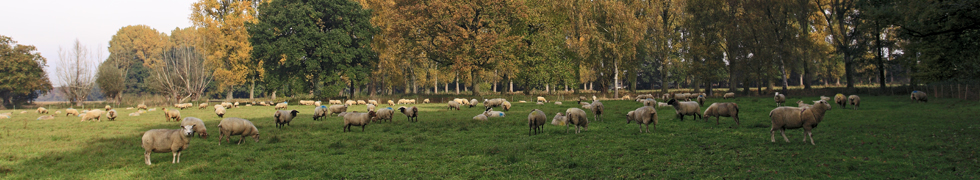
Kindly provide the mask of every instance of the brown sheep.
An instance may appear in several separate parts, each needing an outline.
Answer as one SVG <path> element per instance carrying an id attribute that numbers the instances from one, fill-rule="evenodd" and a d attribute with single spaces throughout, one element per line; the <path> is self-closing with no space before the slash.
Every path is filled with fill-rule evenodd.
<path id="1" fill-rule="evenodd" d="M 793 129 L 804 128 L 804 142 L 806 142 L 806 138 L 809 137 L 811 144 L 814 144 L 812 136 L 812 129 L 816 127 L 822 120 L 826 111 L 830 110 L 831 106 L 825 101 L 815 101 L 815 104 L 810 108 L 786 107 L 778 107 L 771 111 L 769 115 L 772 125 L 770 130 L 771 138 L 771 142 L 775 142 L 775 138 L 774 134 L 778 129 L 787 143 L 789 141 L 785 134 L 785 129 Z"/>

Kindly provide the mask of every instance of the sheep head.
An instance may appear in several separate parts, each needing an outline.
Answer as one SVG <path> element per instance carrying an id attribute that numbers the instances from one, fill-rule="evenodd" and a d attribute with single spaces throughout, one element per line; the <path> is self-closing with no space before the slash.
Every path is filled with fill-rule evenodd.
<path id="1" fill-rule="evenodd" d="M 183 125 L 185 126 L 181 126 L 183 131 L 182 132 L 184 136 L 192 136 L 194 132 L 193 128 L 194 128 L 195 125 Z"/>
<path id="2" fill-rule="evenodd" d="M 299 112 L 296 110 L 292 110 L 290 113 L 292 117 L 296 117 Z"/>

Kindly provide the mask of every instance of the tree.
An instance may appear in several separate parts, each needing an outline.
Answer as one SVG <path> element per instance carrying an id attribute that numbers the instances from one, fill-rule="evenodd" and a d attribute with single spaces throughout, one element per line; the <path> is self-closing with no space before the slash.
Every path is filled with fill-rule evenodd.
<path id="1" fill-rule="evenodd" d="M 151 69 L 151 86 L 166 97 L 172 102 L 176 103 L 183 102 L 191 98 L 195 100 L 199 99 L 212 81 L 214 71 L 205 62 L 203 55 L 202 49 L 196 46 L 201 44 L 202 38 L 195 27 L 190 27 L 182 29 L 178 28 L 172 31 L 169 39 L 170 45 L 161 55 L 161 58 L 147 62 L 147 66 Z"/>
<path id="2" fill-rule="evenodd" d="M 264 75 L 264 71 L 261 66 L 262 62 L 251 59 L 252 46 L 249 40 L 249 33 L 246 28 L 246 23 L 257 23 L 258 5 L 269 0 L 201 0 L 192 4 L 192 13 L 190 19 L 205 39 L 199 47 L 203 47 L 206 53 L 206 64 L 214 68 L 214 77 L 218 84 L 218 91 L 228 91 L 227 99 L 232 99 L 233 87 L 251 81 L 250 98 L 254 97 L 254 86 L 256 78 L 261 79 Z"/>
<path id="3" fill-rule="evenodd" d="M 947 1 L 927 0 L 897 0 L 892 6 L 894 12 L 901 12 L 892 24 L 900 27 L 899 33 L 904 54 L 900 59 L 912 70 L 913 86 L 918 83 L 920 78 L 923 82 L 960 81 L 976 81 L 980 79 L 980 54 L 976 49 L 980 49 L 980 24 L 980 12 L 976 11 L 980 6 L 980 1 L 968 0 L 951 0 Z"/>
<path id="4" fill-rule="evenodd" d="M 826 23 L 828 33 L 831 37 L 831 42 L 836 52 L 840 54 L 843 59 L 847 86 L 849 92 L 854 92 L 854 60 L 864 47 L 863 38 L 863 34 L 858 27 L 864 22 L 860 12 L 856 8 L 858 0 L 816 0 L 820 11 L 823 15 L 823 19 Z"/>
<path id="5" fill-rule="evenodd" d="M 267 80 L 284 79 L 302 79 L 306 87 L 313 88 L 322 85 L 333 85 L 341 82 L 348 87 L 352 88 L 365 82 L 378 57 L 371 48 L 371 39 L 378 30 L 370 24 L 370 11 L 363 9 L 355 2 L 344 0 L 314 0 L 308 1 L 284 0 L 264 3 L 259 7 L 262 12 L 259 16 L 260 22 L 247 25 L 251 36 L 250 42 L 254 45 L 253 58 L 264 63 Z M 341 77 L 349 80 L 344 82 Z"/>
<path id="6" fill-rule="evenodd" d="M 17 102 L 32 101 L 37 98 L 39 94 L 45 94 L 53 88 L 43 68 L 47 65 L 47 61 L 37 50 L 34 46 L 17 44 L 13 39 L 7 36 L 0 35 L 0 108 L 5 109 L 7 106 L 16 104 Z"/>
<path id="7" fill-rule="evenodd" d="M 60 62 L 57 72 L 60 73 L 56 76 L 59 77 L 63 83 L 61 90 L 68 99 L 68 101 L 76 106 L 83 106 L 83 103 L 87 98 L 93 88 L 96 73 L 91 70 L 98 64 L 91 57 L 90 52 L 77 38 L 71 49 L 67 49 L 59 48 L 59 56 Z M 101 54 L 97 58 L 102 59 Z"/>
<path id="8" fill-rule="evenodd" d="M 116 78 L 105 76 L 99 76 L 100 87 L 108 97 L 117 101 L 121 101 L 122 93 L 126 92 L 131 93 L 141 93 L 147 90 L 147 82 L 145 81 L 149 75 L 146 65 L 147 61 L 154 61 L 159 60 L 164 49 L 169 46 L 168 36 L 146 25 L 129 25 L 119 29 L 109 42 L 109 49 L 110 55 L 108 59 L 100 65 L 99 72 L 110 72 L 119 71 L 120 78 Z M 111 91 L 118 88 L 106 87 L 115 85 L 125 84 L 123 90 L 117 91 Z M 117 70 L 108 69 L 113 68 Z"/>
<path id="9" fill-rule="evenodd" d="M 126 86 L 125 85 L 125 78 L 123 70 L 119 69 L 119 64 L 114 64 L 115 62 L 110 60 L 106 60 L 99 65 L 96 76 L 96 82 L 106 98 L 107 102 L 113 102 L 118 105 L 121 101 L 121 95 Z"/>

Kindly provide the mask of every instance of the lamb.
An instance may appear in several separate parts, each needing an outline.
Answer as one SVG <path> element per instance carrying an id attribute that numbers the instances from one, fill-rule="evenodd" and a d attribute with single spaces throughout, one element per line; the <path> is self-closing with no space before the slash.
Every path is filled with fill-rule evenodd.
<path id="1" fill-rule="evenodd" d="M 735 93 L 733 92 L 727 92 L 729 93 L 725 93 L 723 96 L 724 99 L 733 98 L 735 97 Z"/>
<path id="2" fill-rule="evenodd" d="M 716 117 L 716 125 L 720 124 L 720 117 L 733 117 L 737 125 L 740 125 L 740 121 L 738 115 L 739 111 L 740 111 L 738 106 L 736 103 L 726 102 L 722 102 L 718 103 L 712 103 L 704 112 L 705 118 L 709 118 L 713 116 Z"/>
<path id="3" fill-rule="evenodd" d="M 220 133 L 219 136 L 219 145 L 221 144 L 221 140 L 225 137 L 227 137 L 227 140 L 230 144 L 231 136 L 236 135 L 241 135 L 241 139 L 239 140 L 237 144 L 241 144 L 246 136 L 251 136 L 255 142 L 259 142 L 259 132 L 252 122 L 244 119 L 231 117 L 229 118 L 224 118 L 218 125 Z"/>
<path id="4" fill-rule="evenodd" d="M 529 136 L 535 134 L 533 133 L 540 134 L 540 131 L 543 131 L 543 125 L 545 124 L 546 120 L 546 116 L 543 111 L 536 109 L 534 109 L 529 113 L 528 118 L 529 132 Z"/>
<path id="5" fill-rule="evenodd" d="M 448 104 L 448 109 L 452 110 L 453 109 L 460 110 L 460 104 L 458 102 L 454 101 L 449 101 Z"/>
<path id="6" fill-rule="evenodd" d="M 170 120 L 176 121 L 180 120 L 180 112 L 177 110 L 167 110 L 166 108 L 162 108 L 162 109 L 164 113 L 165 117 L 167 117 L 167 122 L 172 121 Z"/>
<path id="7" fill-rule="evenodd" d="M 783 102 L 784 104 L 786 99 L 785 96 L 786 95 L 781 94 L 778 92 L 776 92 L 774 96 L 774 99 L 777 105 L 777 107 L 780 106 L 782 106 Z"/>
<path id="8" fill-rule="evenodd" d="M 356 113 L 358 112 L 348 113 L 348 114 L 344 116 L 344 132 L 346 132 L 351 131 L 350 127 L 353 126 L 360 126 L 362 127 L 362 131 L 363 133 L 366 126 L 366 125 L 370 123 L 372 121 L 369 121 L 377 116 L 375 112 L 373 111 L 369 111 L 366 113 Z"/>
<path id="9" fill-rule="evenodd" d="M 329 110 L 326 105 L 319 105 L 321 106 L 317 106 L 314 110 L 313 116 L 313 120 L 317 121 L 318 120 L 321 118 L 325 118 L 326 117 Z"/>
<path id="10" fill-rule="evenodd" d="M 144 110 L 148 110 L 148 108 L 144 103 L 140 103 L 140 105 L 139 103 L 137 107 L 138 111 L 140 109 Z"/>
<path id="11" fill-rule="evenodd" d="M 101 118 L 102 112 L 101 110 L 92 110 L 83 114 L 81 118 L 81 122 L 83 122 L 90 119 L 95 119 L 99 121 L 97 122 L 101 122 Z"/>
<path id="12" fill-rule="evenodd" d="M 539 96 L 538 96 L 536 101 L 541 102 L 542 102 L 542 101 L 546 103 L 548 102 L 547 99 L 543 98 L 545 97 Z"/>
<path id="13" fill-rule="evenodd" d="M 201 119 L 194 117 L 185 117 L 181 122 L 181 126 L 193 125 L 191 126 L 193 126 L 192 130 L 197 133 L 200 138 L 206 139 L 208 136 L 207 130 L 205 125 Z"/>
<path id="14" fill-rule="evenodd" d="M 426 99 L 423 100 L 423 103 L 426 104 L 430 103 L 430 100 L 426 98 Z"/>
<path id="15" fill-rule="evenodd" d="M 649 124 L 653 123 L 655 130 L 658 123 L 658 118 L 656 109 L 650 106 L 642 106 L 633 111 L 627 112 L 627 124 L 635 120 L 639 126 L 640 124 L 640 128 L 641 133 L 644 132 L 642 125 L 646 125 L 646 132 L 649 132 Z"/>
<path id="16" fill-rule="evenodd" d="M 847 97 L 849 102 L 851 106 L 852 104 L 853 109 L 857 109 L 860 105 L 860 97 L 857 95 L 851 95 Z"/>
<path id="17" fill-rule="evenodd" d="M 681 120 L 681 121 L 685 120 L 682 118 L 686 115 L 690 115 L 693 116 L 695 121 L 699 117 L 703 119 L 703 117 L 701 113 L 699 104 L 697 102 L 689 101 L 682 102 L 678 101 L 675 99 L 671 99 L 671 100 L 667 102 L 667 104 L 673 106 L 675 110 L 677 115 Z"/>
<path id="18" fill-rule="evenodd" d="M 575 125 L 576 129 L 576 134 L 580 133 L 581 131 L 580 127 L 581 128 L 588 132 L 588 120 L 586 114 L 587 113 L 583 110 L 578 108 L 570 108 L 566 110 L 567 117 L 564 117 L 568 119 L 565 121 L 569 124 Z M 569 125 L 566 129 L 566 133 L 568 132 L 568 128 L 570 128 L 570 126 Z"/>
<path id="19" fill-rule="evenodd" d="M 219 116 L 219 118 L 223 118 L 223 114 L 224 115 L 226 114 L 226 110 L 223 106 L 217 105 L 215 106 L 214 107 L 215 111 L 214 111 L 217 116 Z"/>
<path id="20" fill-rule="evenodd" d="M 42 107 L 38 107 L 36 110 L 37 113 L 40 114 L 48 114 L 48 110 L 46 108 Z"/>
<path id="21" fill-rule="evenodd" d="M 330 115 L 342 113 L 340 112 L 346 112 L 347 110 L 347 106 L 345 105 L 332 105 L 328 107 L 328 112 L 329 110 Z"/>
<path id="22" fill-rule="evenodd" d="M 145 132 L 142 137 L 141 145 L 144 150 L 145 163 L 148 165 L 152 165 L 150 158 L 150 153 L 159 153 L 172 152 L 173 156 L 172 163 L 179 163 L 179 158 L 183 150 L 187 149 L 189 144 L 190 138 L 188 137 L 193 135 L 193 131 L 194 125 L 185 125 L 178 129 L 153 129 Z"/>
<path id="23" fill-rule="evenodd" d="M 278 110 L 283 110 L 287 108 L 288 106 L 288 102 L 282 102 L 284 103 L 280 103 L 276 104 L 275 108 L 273 109 Z"/>
<path id="24" fill-rule="evenodd" d="M 111 109 L 107 111 L 106 116 L 109 121 L 114 121 L 114 119 L 118 116 L 116 110 L 112 109 Z"/>
<path id="25" fill-rule="evenodd" d="M 383 121 L 383 120 L 387 120 L 390 122 L 392 119 L 394 113 L 394 109 L 390 107 L 386 107 L 388 108 L 383 108 L 378 110 L 377 115 L 375 118 L 375 119 Z"/>
<path id="26" fill-rule="evenodd" d="M 567 118 L 560 113 L 556 113 L 555 117 L 554 115 L 552 122 L 550 123 L 554 125 L 564 126 L 567 122 Z"/>
<path id="27" fill-rule="evenodd" d="M 486 121 L 488 120 L 487 116 L 481 113 L 482 114 L 479 114 L 473 117 L 474 120 Z"/>
<path id="28" fill-rule="evenodd" d="M 785 134 L 785 129 L 793 129 L 804 128 L 804 141 L 805 143 L 808 136 L 812 145 L 815 145 L 812 138 L 812 129 L 816 127 L 822 120 L 826 111 L 831 110 L 831 106 L 826 101 L 820 100 L 822 101 L 815 101 L 813 106 L 810 108 L 786 107 L 778 107 L 771 111 L 769 115 L 772 124 L 770 132 L 771 136 L 771 142 L 775 142 L 774 131 L 779 130 L 787 143 L 789 141 Z"/>
<path id="29" fill-rule="evenodd" d="M 297 117 L 298 111 L 296 110 L 279 110 L 274 113 L 274 118 L 276 125 L 276 127 L 279 129 L 284 126 L 289 124 L 293 118 Z"/>
<path id="30" fill-rule="evenodd" d="M 200 103 L 199 105 L 199 109 L 206 109 L 208 105 L 208 103 Z"/>
<path id="31" fill-rule="evenodd" d="M 594 115 L 594 119 L 597 121 L 602 121 L 602 120 L 601 116 L 604 110 L 604 106 L 600 101 L 596 100 L 595 99 L 591 105 L 592 108 L 590 108 L 592 111 Z"/>
<path id="32" fill-rule="evenodd" d="M 911 95 L 910 96 L 914 103 L 915 102 L 919 102 L 919 101 L 923 102 L 927 102 L 928 100 L 927 94 L 925 92 L 915 90 L 917 91 L 912 91 Z"/>
<path id="33" fill-rule="evenodd" d="M 413 122 L 417 122 L 418 110 L 419 109 L 413 106 L 411 107 L 407 107 L 401 106 L 399 109 L 399 111 L 406 115 L 408 117 L 408 121 Z"/>
<path id="34" fill-rule="evenodd" d="M 706 99 L 704 95 L 698 95 L 696 99 L 700 106 L 701 104 L 702 108 Z"/>
<path id="35" fill-rule="evenodd" d="M 504 100 L 501 104 L 502 108 L 503 107 L 505 111 L 509 111 L 509 110 L 511 107 L 511 103 L 507 102 L 509 101 Z M 556 103 L 559 105 L 561 105 L 561 103 L 559 102 Z"/>
<path id="36" fill-rule="evenodd" d="M 845 108 L 847 104 L 845 95 L 839 93 L 835 95 L 834 99 L 835 103 L 841 106 L 841 108 Z"/>

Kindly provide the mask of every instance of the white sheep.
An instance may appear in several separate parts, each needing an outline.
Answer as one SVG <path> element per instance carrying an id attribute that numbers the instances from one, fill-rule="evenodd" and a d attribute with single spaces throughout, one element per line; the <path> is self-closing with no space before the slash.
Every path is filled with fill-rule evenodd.
<path id="1" fill-rule="evenodd" d="M 919 102 L 919 101 L 923 102 L 927 102 L 928 101 L 928 97 L 926 93 L 922 91 L 916 91 L 912 91 L 912 92 L 910 96 L 914 103 L 915 102 Z"/>
<path id="2" fill-rule="evenodd" d="M 146 106 L 145 103 L 140 103 L 140 105 L 139 103 L 137 107 L 138 111 L 140 109 L 144 110 L 148 110 L 147 104 Z"/>
<path id="3" fill-rule="evenodd" d="M 140 113 L 138 112 L 132 112 L 134 113 L 130 113 L 129 116 L 140 116 Z"/>
<path id="4" fill-rule="evenodd" d="M 487 108 L 485 112 L 483 113 L 488 117 L 492 118 L 497 117 L 504 117 L 506 116 L 504 112 L 500 111 L 493 111 L 493 109 L 491 108 Z"/>
<path id="5" fill-rule="evenodd" d="M 600 101 L 596 100 L 594 100 L 592 104 L 590 109 L 591 109 L 594 115 L 594 119 L 597 121 L 602 121 L 601 115 L 603 114 L 604 110 L 604 106 Z"/>
<path id="6" fill-rule="evenodd" d="M 460 104 L 458 102 L 454 101 L 450 101 L 446 104 L 448 104 L 448 109 L 453 110 L 453 109 L 458 110 L 460 110 Z"/>
<path id="7" fill-rule="evenodd" d="M 683 117 L 686 115 L 690 115 L 694 117 L 694 120 L 697 120 L 697 118 L 702 118 L 703 120 L 703 117 L 701 113 L 699 104 L 696 102 L 690 101 L 686 101 L 682 102 L 675 99 L 671 99 L 671 100 L 667 102 L 667 104 L 673 106 L 675 110 L 678 117 L 683 121 Z"/>
<path id="8" fill-rule="evenodd" d="M 508 101 L 504 100 L 501 104 L 501 106 L 505 111 L 509 111 L 509 109 L 510 109 L 512 105 Z M 560 101 L 559 104 L 557 105 L 560 105 Z"/>
<path id="9" fill-rule="evenodd" d="M 815 145 L 812 136 L 812 129 L 816 127 L 822 120 L 826 111 L 830 110 L 831 106 L 825 101 L 815 101 L 813 106 L 810 108 L 786 107 L 778 107 L 771 111 L 769 115 L 772 124 L 770 132 L 771 136 L 771 142 L 775 142 L 774 131 L 779 130 L 787 143 L 789 141 L 785 134 L 785 129 L 791 129 L 804 128 L 804 137 L 803 141 L 806 142 L 807 137 L 809 137 L 811 144 Z"/>
<path id="10" fill-rule="evenodd" d="M 831 98 L 826 96 L 820 96 L 820 100 L 823 100 L 829 102 L 831 101 Z"/>
<path id="11" fill-rule="evenodd" d="M 106 116 L 109 121 L 114 121 L 116 117 L 118 117 L 117 111 L 115 109 L 111 109 L 106 112 Z"/>
<path id="12" fill-rule="evenodd" d="M 651 94 L 640 94 L 642 95 L 638 95 L 634 98 L 636 98 L 635 101 L 640 101 L 646 99 L 652 99 L 655 97 Z"/>
<path id="13" fill-rule="evenodd" d="M 471 108 L 475 106 L 480 102 L 475 99 L 471 99 L 468 103 L 469 107 Z M 465 99 L 464 100 L 465 102 Z"/>
<path id="14" fill-rule="evenodd" d="M 474 120 L 487 121 L 488 119 L 489 118 L 485 115 L 481 113 L 482 114 L 479 114 L 473 117 Z"/>
<path id="15" fill-rule="evenodd" d="M 49 113 L 47 109 L 43 107 L 38 107 L 36 110 L 37 113 L 40 114 L 47 114 Z"/>
<path id="16" fill-rule="evenodd" d="M 169 110 L 165 108 L 160 109 L 163 111 L 166 118 L 167 118 L 166 122 L 172 121 L 170 120 L 176 121 L 180 120 L 180 113 L 179 111 L 175 109 L 173 110 Z"/>
<path id="17" fill-rule="evenodd" d="M 527 101 L 521 100 L 522 101 L 517 101 L 520 103 L 527 103 Z"/>
<path id="18" fill-rule="evenodd" d="M 366 103 L 370 104 L 375 105 L 373 106 L 378 106 L 379 102 L 378 104 L 378 101 L 374 100 L 367 100 L 369 101 Z"/>
<path id="19" fill-rule="evenodd" d="M 241 135 L 241 139 L 236 143 L 239 144 L 244 141 L 245 136 L 251 136 L 255 142 L 259 142 L 259 132 L 252 122 L 244 119 L 231 117 L 222 119 L 218 126 L 220 131 L 219 138 L 219 145 L 221 144 L 221 140 L 226 137 L 228 138 L 227 141 L 230 142 L 231 136 L 236 135 Z"/>
<path id="20" fill-rule="evenodd" d="M 401 112 L 407 116 L 409 122 L 418 122 L 418 108 L 414 107 L 415 106 L 409 107 L 402 106 L 398 108 L 400 112 Z"/>
<path id="21" fill-rule="evenodd" d="M 649 130 L 649 126 L 651 123 L 654 125 L 655 131 L 658 124 L 658 117 L 656 109 L 651 106 L 643 106 L 627 113 L 627 124 L 635 120 L 639 126 L 640 124 L 640 132 L 644 132 L 643 126 L 646 125 L 646 132 L 650 132 Z"/>
<path id="22" fill-rule="evenodd" d="M 808 108 L 812 106 L 810 104 L 806 104 L 804 101 L 800 100 L 798 102 L 797 101 L 798 107 L 803 108 Z"/>
<path id="23" fill-rule="evenodd" d="M 373 111 L 369 111 L 366 113 L 359 113 L 355 112 L 349 113 L 344 116 L 344 132 L 346 132 L 351 131 L 350 127 L 353 126 L 361 126 L 362 128 L 362 132 L 363 132 L 367 124 L 369 124 L 373 118 L 377 116 L 375 112 Z"/>
<path id="24" fill-rule="evenodd" d="M 725 93 L 723 96 L 724 99 L 733 98 L 735 98 L 735 93 L 733 92 L 727 92 L 729 93 Z"/>
<path id="25" fill-rule="evenodd" d="M 536 105 L 544 105 L 544 102 L 537 102 Z"/>
<path id="26" fill-rule="evenodd" d="M 699 104 L 699 105 L 703 106 L 705 101 L 706 101 L 706 96 L 702 95 L 698 95 L 696 99 Z"/>
<path id="27" fill-rule="evenodd" d="M 95 119 L 99 121 L 97 122 L 101 122 L 101 118 L 102 112 L 103 111 L 95 109 L 97 110 L 92 110 L 85 113 L 81 115 L 81 121 L 83 122 L 90 119 Z"/>
<path id="28" fill-rule="evenodd" d="M 340 100 L 328 100 L 328 104 L 342 104 L 344 103 Z"/>
<path id="29" fill-rule="evenodd" d="M 556 102 L 553 104 L 560 106 L 562 105 L 562 102 L 558 101 L 554 101 Z"/>
<path id="30" fill-rule="evenodd" d="M 366 104 L 366 107 L 367 111 L 375 111 L 376 107 L 375 105 L 370 104 Z"/>
<path id="31" fill-rule="evenodd" d="M 785 103 L 786 99 L 785 95 L 781 94 L 778 92 L 776 92 L 774 96 L 774 101 L 776 102 L 777 106 L 782 106 L 783 103 Z"/>
<path id="32" fill-rule="evenodd" d="M 394 106 L 395 104 L 392 100 L 388 100 L 387 103 L 389 106 Z"/>
<path id="33" fill-rule="evenodd" d="M 185 117 L 181 122 L 181 126 L 193 125 L 193 129 L 192 130 L 197 133 L 199 137 L 207 139 L 208 135 L 206 127 L 204 123 L 201 119 L 194 117 Z"/>
<path id="34" fill-rule="evenodd" d="M 375 119 L 383 121 L 383 120 L 387 120 L 390 122 L 392 119 L 394 113 L 394 109 L 390 107 L 386 107 L 388 108 L 382 108 L 378 110 L 377 115 Z"/>
<path id="35" fill-rule="evenodd" d="M 356 105 L 363 105 L 367 104 L 366 101 L 362 100 L 356 100 Z"/>
<path id="36" fill-rule="evenodd" d="M 852 104 L 853 109 L 857 109 L 860 105 L 860 101 L 861 101 L 859 96 L 857 95 L 852 95 L 848 96 L 848 101 L 851 106 Z"/>
<path id="37" fill-rule="evenodd" d="M 560 126 L 564 126 L 567 122 L 567 118 L 560 113 L 556 113 L 556 115 L 554 116 L 552 121 L 551 124 Z"/>
<path id="38" fill-rule="evenodd" d="M 347 106 L 345 105 L 332 105 L 328 107 L 329 113 L 330 115 L 342 113 L 347 111 Z"/>
<path id="39" fill-rule="evenodd" d="M 575 125 L 576 129 L 576 134 L 580 133 L 582 129 L 583 130 L 588 131 L 588 120 L 585 111 L 581 109 L 577 108 L 570 108 L 566 110 L 566 115 L 568 125 L 569 124 Z M 568 132 L 568 128 L 570 128 L 570 126 L 569 125 L 566 129 L 566 133 Z"/>
<path id="40" fill-rule="evenodd" d="M 541 131 L 543 131 L 543 125 L 545 124 L 546 120 L 546 116 L 544 112 L 540 110 L 536 109 L 534 109 L 529 113 L 528 118 L 529 132 L 529 136 L 532 135 L 532 131 L 537 134 L 540 134 Z"/>
<path id="41" fill-rule="evenodd" d="M 54 116 L 52 115 L 45 115 L 41 116 L 35 119 L 38 120 L 50 120 L 54 119 Z"/>
<path id="42" fill-rule="evenodd" d="M 214 108 L 215 109 L 214 111 L 217 116 L 219 116 L 219 118 L 223 118 L 223 114 L 224 115 L 226 114 L 226 110 L 223 106 L 217 105 L 215 105 Z"/>
<path id="43" fill-rule="evenodd" d="M 325 118 L 327 115 L 329 111 L 329 110 L 326 105 L 322 105 L 318 106 L 314 109 L 313 118 L 316 121 L 320 119 L 321 118 Z"/>
<path id="44" fill-rule="evenodd" d="M 288 106 L 288 102 L 282 102 L 284 103 L 279 103 L 273 108 L 276 110 L 283 110 L 287 108 Z"/>
<path id="45" fill-rule="evenodd" d="M 426 99 L 423 100 L 423 103 L 426 104 L 430 103 L 430 100 L 426 98 Z"/>
<path id="46" fill-rule="evenodd" d="M 540 102 L 544 102 L 546 103 L 548 102 L 547 99 L 546 99 L 543 97 L 542 96 L 538 96 L 536 100 L 536 101 Z"/>
<path id="47" fill-rule="evenodd" d="M 200 103 L 199 105 L 199 109 L 206 109 L 208 105 L 208 103 Z"/>
<path id="48" fill-rule="evenodd" d="M 835 95 L 834 99 L 835 103 L 841 106 L 841 108 L 846 108 L 847 103 L 847 99 L 845 95 L 839 93 Z"/>
<path id="49" fill-rule="evenodd" d="M 712 103 L 704 112 L 705 119 L 709 118 L 713 116 L 716 117 L 716 125 L 720 124 L 720 117 L 733 117 L 737 125 L 740 125 L 740 121 L 738 115 L 739 111 L 740 111 L 738 106 L 736 103 L 726 102 L 721 102 L 717 103 Z"/>
<path id="50" fill-rule="evenodd" d="M 299 112 L 296 110 L 279 110 L 274 113 L 274 122 L 276 123 L 276 127 L 279 129 L 284 126 L 289 124 L 293 118 L 295 118 Z"/>
<path id="51" fill-rule="evenodd" d="M 320 101 L 316 101 L 312 104 L 315 106 L 321 106 L 322 104 L 322 102 Z"/>
<path id="52" fill-rule="evenodd" d="M 651 98 L 649 99 L 641 100 L 641 102 L 642 102 L 644 106 L 649 106 L 653 107 L 657 105 L 657 104 L 656 100 L 655 100 Z"/>
<path id="53" fill-rule="evenodd" d="M 342 112 L 337 115 L 339 117 L 344 117 L 345 115 L 351 113 L 349 112 Z"/>
<path id="54" fill-rule="evenodd" d="M 172 152 L 173 156 L 172 163 L 179 163 L 179 158 L 183 150 L 187 150 L 190 140 L 189 136 L 192 136 L 194 125 L 186 125 L 179 129 L 154 129 L 144 132 L 142 138 L 142 148 L 146 151 L 144 152 L 145 162 L 148 165 L 152 165 L 150 158 L 150 153 L 159 153 Z"/>

